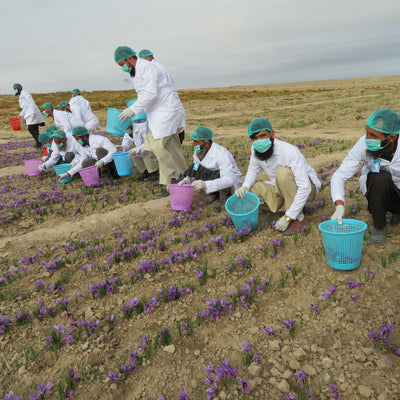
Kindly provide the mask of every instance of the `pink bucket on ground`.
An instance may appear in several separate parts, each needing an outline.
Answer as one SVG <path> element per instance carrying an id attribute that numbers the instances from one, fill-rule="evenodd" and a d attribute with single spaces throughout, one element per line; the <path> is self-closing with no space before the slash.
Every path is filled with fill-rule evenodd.
<path id="1" fill-rule="evenodd" d="M 85 186 L 92 186 L 97 185 L 100 183 L 100 179 L 97 167 L 95 165 L 79 170 L 79 173 L 83 181 Z"/>
<path id="2" fill-rule="evenodd" d="M 41 172 L 38 168 L 40 164 L 41 166 L 42 160 L 40 159 L 34 159 L 32 160 L 25 160 L 23 161 L 27 171 L 28 176 L 37 176 L 41 174 Z"/>
<path id="3" fill-rule="evenodd" d="M 188 184 L 181 184 L 183 185 L 175 184 L 169 184 L 170 201 L 172 210 L 181 211 L 190 209 L 192 203 L 194 191 L 194 187 Z"/>
<path id="4" fill-rule="evenodd" d="M 20 118 L 9 118 L 9 120 L 13 130 L 16 131 L 21 130 L 21 123 Z"/>

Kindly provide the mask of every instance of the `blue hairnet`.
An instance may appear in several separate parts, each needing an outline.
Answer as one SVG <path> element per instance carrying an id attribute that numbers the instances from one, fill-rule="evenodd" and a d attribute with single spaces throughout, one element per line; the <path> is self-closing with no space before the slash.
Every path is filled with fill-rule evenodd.
<path id="1" fill-rule="evenodd" d="M 400 117 L 398 113 L 393 110 L 389 109 L 379 109 L 372 113 L 368 118 L 366 122 L 366 125 L 371 128 L 381 132 L 385 134 L 399 134 L 400 130 Z"/>
<path id="2" fill-rule="evenodd" d="M 258 118 L 256 119 L 255 119 L 249 124 L 247 132 L 250 137 L 255 133 L 257 133 L 264 130 L 271 131 L 273 130 L 271 123 L 266 119 L 264 118 Z"/>
<path id="3" fill-rule="evenodd" d="M 72 92 L 74 94 L 81 95 L 81 94 L 80 90 L 76 88 L 77 89 L 73 89 Z"/>
<path id="4" fill-rule="evenodd" d="M 18 83 L 14 83 L 13 85 L 13 89 L 16 89 L 17 88 L 22 90 L 23 89 L 22 85 Z"/>
<path id="5" fill-rule="evenodd" d="M 44 103 L 42 106 L 43 108 L 47 108 L 55 110 L 54 109 L 54 105 L 52 103 L 46 102 L 48 103 Z"/>
<path id="6" fill-rule="evenodd" d="M 196 128 L 195 128 L 190 135 L 191 139 L 195 141 L 200 140 L 212 140 L 213 136 L 213 133 L 210 128 L 204 126 L 200 126 Z"/>
<path id="7" fill-rule="evenodd" d="M 139 58 L 143 58 L 142 59 L 146 57 L 153 56 L 153 52 L 152 51 L 147 49 L 144 49 L 140 51 L 138 55 L 139 55 Z"/>
<path id="8" fill-rule="evenodd" d="M 116 63 L 118 63 L 125 60 L 129 57 L 131 57 L 136 56 L 136 52 L 131 48 L 126 46 L 120 46 L 115 50 L 114 54 L 114 58 Z"/>
<path id="9" fill-rule="evenodd" d="M 85 126 L 77 126 L 72 129 L 72 135 L 75 136 L 82 136 L 89 135 L 89 131 L 88 130 Z"/>
<path id="10" fill-rule="evenodd" d="M 61 101 L 63 102 L 60 102 L 60 109 L 62 109 L 67 106 L 69 105 L 69 103 L 65 101 Z"/>
<path id="11" fill-rule="evenodd" d="M 52 137 L 52 134 L 46 131 L 47 132 L 44 132 L 40 133 L 38 137 L 38 141 L 42 144 L 44 144 L 50 141 Z"/>
<path id="12" fill-rule="evenodd" d="M 64 131 L 60 130 L 56 130 L 52 135 L 53 139 L 54 137 L 61 138 L 66 138 L 66 133 Z"/>

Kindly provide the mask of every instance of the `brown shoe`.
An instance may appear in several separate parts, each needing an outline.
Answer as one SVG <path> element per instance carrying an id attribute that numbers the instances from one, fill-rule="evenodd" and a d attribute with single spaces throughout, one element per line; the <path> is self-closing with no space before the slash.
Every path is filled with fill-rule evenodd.
<path id="1" fill-rule="evenodd" d="M 301 232 L 305 230 L 307 226 L 307 221 L 305 217 L 302 221 L 299 221 L 298 219 L 291 221 L 291 222 L 288 227 L 283 233 L 283 234 L 288 236 Z"/>

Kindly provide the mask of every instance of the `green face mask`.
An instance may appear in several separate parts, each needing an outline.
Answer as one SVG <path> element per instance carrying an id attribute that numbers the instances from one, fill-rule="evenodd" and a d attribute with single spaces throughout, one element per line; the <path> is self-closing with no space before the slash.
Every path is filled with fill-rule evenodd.
<path id="1" fill-rule="evenodd" d="M 63 142 L 59 144 L 56 144 L 58 148 L 60 148 L 64 147 L 66 143 L 64 142 Z"/>
<path id="2" fill-rule="evenodd" d="M 50 148 L 51 146 L 50 142 L 49 144 L 48 142 L 46 145 L 45 143 L 45 147 Z"/>
<path id="3" fill-rule="evenodd" d="M 46 111 L 42 111 L 42 114 L 46 117 L 48 117 L 49 116 L 47 112 Z"/>
<path id="4" fill-rule="evenodd" d="M 125 72 L 129 73 L 131 71 L 132 67 L 130 67 L 126 64 L 125 63 L 122 67 L 121 65 L 121 69 Z"/>
<path id="5" fill-rule="evenodd" d="M 272 143 L 271 139 L 269 138 L 267 139 L 260 139 L 253 142 L 253 148 L 260 153 L 264 153 L 265 152 L 271 147 Z"/>
<path id="6" fill-rule="evenodd" d="M 76 142 L 82 146 L 84 146 L 85 143 L 84 142 L 82 139 L 80 139 Z"/>

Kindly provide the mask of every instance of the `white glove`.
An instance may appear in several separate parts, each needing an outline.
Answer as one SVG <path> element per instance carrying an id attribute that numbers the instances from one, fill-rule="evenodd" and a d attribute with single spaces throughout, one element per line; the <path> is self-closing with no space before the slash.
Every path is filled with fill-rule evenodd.
<path id="1" fill-rule="evenodd" d="M 18 115 L 18 119 L 19 118 L 23 117 L 23 112 L 22 112 Z"/>
<path id="2" fill-rule="evenodd" d="M 190 178 L 188 177 L 186 177 L 183 179 L 179 182 L 178 181 L 178 185 L 189 184 L 190 180 Z"/>
<path id="3" fill-rule="evenodd" d="M 47 161 L 48 157 L 49 156 L 43 156 L 41 159 L 43 163 L 46 161 Z"/>
<path id="4" fill-rule="evenodd" d="M 115 152 L 120 153 L 118 152 L 123 152 L 123 147 L 122 145 L 119 145 L 115 146 Z"/>
<path id="5" fill-rule="evenodd" d="M 124 121 L 128 118 L 130 118 L 134 116 L 134 112 L 129 108 L 124 109 L 126 110 L 121 111 L 123 112 L 119 115 L 119 119 L 122 121 Z"/>
<path id="6" fill-rule="evenodd" d="M 140 149 L 138 147 L 134 147 L 136 148 L 131 148 L 133 149 L 129 150 L 128 157 L 131 158 L 136 155 L 140 153 Z"/>
<path id="7" fill-rule="evenodd" d="M 340 204 L 336 206 L 336 209 L 334 213 L 331 217 L 331 221 L 332 220 L 336 219 L 339 225 L 343 224 L 342 223 L 342 220 L 345 215 L 345 206 Z"/>
<path id="8" fill-rule="evenodd" d="M 78 164 L 78 162 L 74 160 L 70 163 L 71 168 L 72 168 Z"/>
<path id="9" fill-rule="evenodd" d="M 285 220 L 285 215 L 284 215 L 276 221 L 275 228 L 276 229 L 279 231 L 283 232 L 284 231 L 287 229 L 290 223 L 290 220 L 289 222 Z"/>
<path id="10" fill-rule="evenodd" d="M 41 171 L 42 172 L 46 172 L 46 168 L 44 164 L 40 164 L 38 168 L 40 172 Z"/>
<path id="11" fill-rule="evenodd" d="M 245 192 L 248 192 L 249 190 L 249 188 L 244 186 L 240 187 L 235 191 L 236 196 L 241 198 L 245 198 Z"/>
<path id="12" fill-rule="evenodd" d="M 205 181 L 201 180 L 196 180 L 192 182 L 191 186 L 195 188 L 197 190 L 205 189 L 206 187 Z"/>
<path id="13" fill-rule="evenodd" d="M 67 171 L 66 173 L 64 173 L 59 176 L 59 180 L 62 180 L 70 176 Z"/>
<path id="14" fill-rule="evenodd" d="M 104 160 L 102 159 L 98 160 L 95 164 L 95 166 L 98 168 L 96 169 L 100 169 L 102 168 L 104 164 Z"/>

